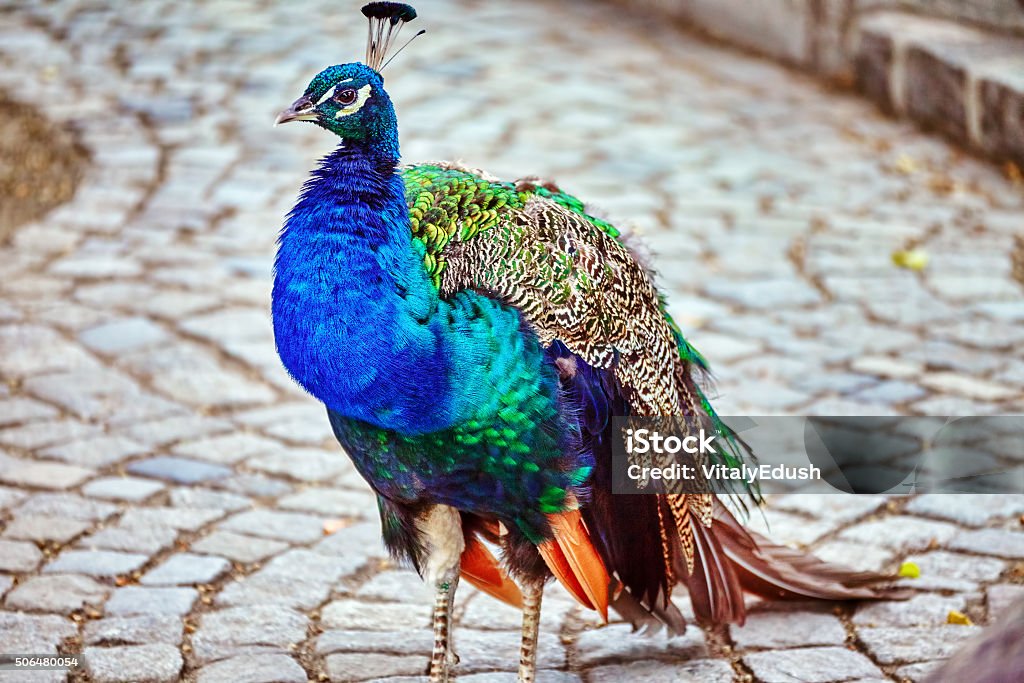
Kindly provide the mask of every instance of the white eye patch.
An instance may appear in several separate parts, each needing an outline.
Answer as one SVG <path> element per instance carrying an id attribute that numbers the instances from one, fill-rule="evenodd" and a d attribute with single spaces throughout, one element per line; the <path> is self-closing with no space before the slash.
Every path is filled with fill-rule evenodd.
<path id="1" fill-rule="evenodd" d="M 340 81 L 333 87 L 327 90 L 327 92 L 317 101 L 316 106 L 318 106 L 331 97 L 337 92 L 338 88 L 342 87 L 346 84 L 354 80 L 350 78 Z"/>
<path id="2" fill-rule="evenodd" d="M 340 109 L 335 115 L 335 119 L 350 115 L 359 111 L 372 94 L 372 85 L 366 84 L 357 90 L 357 99 L 351 104 Z"/>

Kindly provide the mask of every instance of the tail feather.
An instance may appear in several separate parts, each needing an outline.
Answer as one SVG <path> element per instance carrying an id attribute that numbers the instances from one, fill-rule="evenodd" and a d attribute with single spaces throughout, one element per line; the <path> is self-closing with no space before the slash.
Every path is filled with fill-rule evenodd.
<path id="1" fill-rule="evenodd" d="M 516 584 L 512 581 L 493 555 L 474 532 L 470 531 L 465 534 L 465 546 L 460 559 L 460 572 L 462 577 L 475 587 L 514 607 L 522 609 L 522 595 Z"/>
<path id="2" fill-rule="evenodd" d="M 538 548 L 547 565 L 555 576 L 574 596 L 583 605 L 599 612 L 607 622 L 609 599 L 609 588 L 612 582 L 602 559 L 594 546 L 587 529 L 578 510 L 568 510 L 557 514 L 549 515 L 554 536 L 552 540 L 541 543 Z"/>
<path id="3" fill-rule="evenodd" d="M 838 565 L 827 563 L 809 553 L 788 548 L 745 530 L 722 504 L 717 502 L 712 532 L 744 591 L 767 598 L 778 600 L 820 599 L 824 600 L 899 599 L 909 596 L 907 591 L 889 588 L 881 584 L 894 581 L 896 576 L 871 572 L 857 571 Z M 735 618 L 729 620 L 741 623 L 745 612 L 741 609 Z"/>
<path id="4" fill-rule="evenodd" d="M 654 601 L 654 607 L 650 608 L 635 597 L 627 590 L 622 590 L 609 601 L 609 606 L 624 619 L 631 623 L 635 631 L 639 631 L 645 635 L 652 635 L 658 633 L 664 626 L 672 636 L 685 634 L 687 624 L 685 619 L 679 610 L 672 602 L 659 599 Z"/>
<path id="5" fill-rule="evenodd" d="M 706 623 L 743 623 L 745 616 L 744 587 L 734 565 L 724 549 L 714 526 L 706 526 L 692 521 L 695 560 L 693 573 L 686 574 L 686 565 L 677 558 L 675 570 L 677 576 L 684 578 L 698 622 Z"/>

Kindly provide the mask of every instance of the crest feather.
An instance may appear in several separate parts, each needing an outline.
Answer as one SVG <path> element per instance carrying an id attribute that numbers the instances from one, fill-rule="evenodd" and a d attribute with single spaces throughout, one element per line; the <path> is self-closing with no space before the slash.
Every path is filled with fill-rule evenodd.
<path id="1" fill-rule="evenodd" d="M 370 2 L 362 7 L 362 14 L 368 18 L 369 24 L 365 64 L 374 70 L 379 72 L 385 64 L 384 60 L 405 23 L 409 22 L 415 19 L 417 15 L 416 10 L 408 4 L 393 2 Z"/>

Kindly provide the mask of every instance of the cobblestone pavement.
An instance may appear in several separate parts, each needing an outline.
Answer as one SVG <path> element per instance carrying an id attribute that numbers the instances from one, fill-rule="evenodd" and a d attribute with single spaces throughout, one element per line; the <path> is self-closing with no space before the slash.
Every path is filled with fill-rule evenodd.
<path id="1" fill-rule="evenodd" d="M 289 382 L 274 353 L 267 311 L 274 237 L 310 166 L 333 142 L 314 127 L 270 128 L 273 117 L 324 64 L 361 58 L 365 28 L 352 3 L 138 2 L 111 10 L 96 2 L 57 0 L 0 13 L 0 84 L 81 133 L 94 162 L 74 200 L 19 233 L 0 253 L 0 627 L 0 652 L 85 652 L 92 681 L 335 681 L 420 675 L 429 649 L 427 593 L 413 573 L 392 567 L 382 553 L 373 498 L 330 437 L 323 411 Z M 786 70 L 617 13 L 613 6 L 533 0 L 510 4 L 457 0 L 420 7 L 428 33 L 388 70 L 388 84 L 399 109 L 406 159 L 458 158 L 508 177 L 544 174 L 644 231 L 681 324 L 718 370 L 724 413 L 1001 414 L 1024 408 L 1024 306 L 1022 300 L 1021 190 L 987 165 Z M 980 627 L 946 624 L 950 609 L 983 623 L 1024 588 L 1023 497 L 788 497 L 771 500 L 771 535 L 859 567 L 887 567 L 912 557 L 922 570 L 912 601 L 838 608 L 802 605 L 756 611 L 746 627 L 712 635 L 694 627 L 677 639 L 630 637 L 623 623 L 600 629 L 561 592 L 549 590 L 539 653 L 542 681 L 724 681 L 751 676 L 758 681 L 915 680 Z M 458 643 L 466 681 L 508 681 L 516 660 L 517 614 L 467 588 L 460 591 Z M 931 257 L 923 272 L 895 268 L 889 255 L 911 247 Z M 7 673 L 0 680 L 63 680 L 59 673 Z"/>

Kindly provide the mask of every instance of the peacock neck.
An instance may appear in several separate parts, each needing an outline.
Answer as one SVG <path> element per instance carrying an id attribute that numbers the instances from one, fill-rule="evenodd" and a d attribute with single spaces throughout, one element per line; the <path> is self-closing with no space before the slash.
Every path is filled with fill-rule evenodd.
<path id="1" fill-rule="evenodd" d="M 447 358 L 431 320 L 437 310 L 438 296 L 423 266 L 423 255 L 413 247 L 402 180 L 396 170 L 397 154 L 372 154 L 357 146 L 340 148 L 324 159 L 305 187 L 282 232 L 277 255 L 272 307 L 278 352 L 290 373 L 303 387 L 341 415 L 404 431 L 428 431 L 436 426 L 420 415 L 422 406 L 438 400 L 445 387 L 434 385 L 447 379 Z"/>

